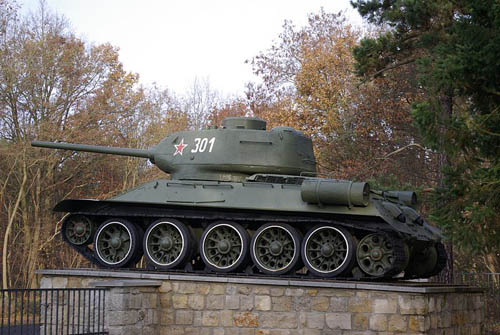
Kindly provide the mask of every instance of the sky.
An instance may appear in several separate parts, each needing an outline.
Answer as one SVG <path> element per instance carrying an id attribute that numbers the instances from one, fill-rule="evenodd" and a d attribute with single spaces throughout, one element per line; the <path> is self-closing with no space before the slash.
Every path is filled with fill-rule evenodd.
<path id="1" fill-rule="evenodd" d="M 208 81 L 212 89 L 226 95 L 240 95 L 244 90 L 245 83 L 259 80 L 252 73 L 251 65 L 244 62 L 273 46 L 273 41 L 277 41 L 285 20 L 290 20 L 298 27 L 306 25 L 308 13 L 317 13 L 322 8 L 327 12 L 338 12 L 345 9 L 352 23 L 361 24 L 361 18 L 351 7 L 348 0 L 255 0 L 249 1 L 233 0 L 45 0 L 50 9 L 67 18 L 76 35 L 91 43 L 108 43 L 119 48 L 120 59 L 127 71 L 138 73 L 142 84 L 149 85 L 153 83 L 181 94 L 192 86 L 195 78 Z M 34 11 L 39 7 L 39 0 L 18 0 L 23 12 Z"/>

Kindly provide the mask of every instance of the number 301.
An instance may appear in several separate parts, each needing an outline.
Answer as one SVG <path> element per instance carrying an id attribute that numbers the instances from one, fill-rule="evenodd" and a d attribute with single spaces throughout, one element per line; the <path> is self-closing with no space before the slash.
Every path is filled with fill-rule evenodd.
<path id="1" fill-rule="evenodd" d="M 194 141 L 195 148 L 191 149 L 191 153 L 202 153 L 206 151 L 208 145 L 208 153 L 212 152 L 213 147 L 215 142 L 215 137 L 213 137 L 209 140 L 208 138 L 195 138 Z"/>

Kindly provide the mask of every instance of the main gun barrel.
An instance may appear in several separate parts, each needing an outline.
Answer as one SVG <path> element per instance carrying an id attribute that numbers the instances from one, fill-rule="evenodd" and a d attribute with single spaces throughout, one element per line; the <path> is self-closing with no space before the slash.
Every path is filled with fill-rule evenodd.
<path id="1" fill-rule="evenodd" d="M 125 148 L 111 147 L 78 144 L 62 143 L 42 141 L 32 141 L 31 145 L 35 147 L 39 147 L 68 150 L 89 152 L 107 154 L 127 156 L 147 158 L 154 160 L 154 152 L 150 150 Z"/>

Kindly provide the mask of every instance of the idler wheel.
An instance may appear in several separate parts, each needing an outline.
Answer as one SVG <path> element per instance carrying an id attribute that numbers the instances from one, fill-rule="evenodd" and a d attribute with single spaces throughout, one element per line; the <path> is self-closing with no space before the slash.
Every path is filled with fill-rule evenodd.
<path id="1" fill-rule="evenodd" d="M 443 270 L 446 265 L 447 259 L 447 254 L 443 244 L 439 242 L 434 243 L 430 242 L 424 246 L 414 246 L 412 252 L 409 263 L 405 271 L 405 278 L 428 278 L 437 275 Z"/>
<path id="2" fill-rule="evenodd" d="M 349 231 L 341 227 L 327 226 L 316 226 L 307 233 L 302 243 L 302 259 L 307 269 L 314 275 L 324 277 L 333 277 L 345 274 L 351 270 L 354 263 L 355 241 Z"/>
<path id="3" fill-rule="evenodd" d="M 159 219 L 151 224 L 146 231 L 143 242 L 144 248 L 144 255 L 147 261 L 150 265 L 159 269 L 166 270 L 185 265 L 190 259 L 195 248 L 195 244 L 190 230 L 186 225 L 179 221 L 174 219 Z"/>
<path id="4" fill-rule="evenodd" d="M 69 215 L 64 221 L 62 225 L 62 234 L 65 240 L 69 243 L 78 246 L 91 244 L 95 230 L 95 226 L 91 219 L 85 216 L 81 215 Z"/>
<path id="5" fill-rule="evenodd" d="M 362 271 L 371 276 L 378 277 L 391 277 L 401 272 L 406 265 L 408 257 L 402 241 L 396 238 L 385 234 L 378 233 L 374 233 L 365 236 L 358 244 L 356 257 L 359 266 Z"/>
<path id="6" fill-rule="evenodd" d="M 140 259 L 142 237 L 140 233 L 133 224 L 123 219 L 112 219 L 106 221 L 100 225 L 96 232 L 94 240 L 94 253 L 98 261 L 103 267 L 116 268 L 132 266 Z"/>
<path id="7" fill-rule="evenodd" d="M 251 243 L 251 257 L 256 267 L 262 272 L 266 274 L 280 275 L 295 271 L 300 263 L 300 255 L 299 248 L 302 238 L 296 229 L 287 224 L 280 224 L 268 223 L 258 229 L 253 236 Z"/>
<path id="8" fill-rule="evenodd" d="M 200 255 L 207 268 L 217 272 L 232 272 L 236 271 L 246 264 L 248 253 L 249 238 L 246 230 L 239 223 L 224 221 L 220 221 L 210 224 L 202 235 L 200 249 Z"/>

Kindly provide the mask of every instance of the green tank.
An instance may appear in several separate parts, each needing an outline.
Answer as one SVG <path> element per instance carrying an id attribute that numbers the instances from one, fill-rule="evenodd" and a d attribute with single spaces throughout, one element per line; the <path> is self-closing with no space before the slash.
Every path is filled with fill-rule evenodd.
<path id="1" fill-rule="evenodd" d="M 148 269 L 224 273 L 244 272 L 248 275 L 299 276 L 350 278 L 425 278 L 436 275 L 444 268 L 447 258 L 440 231 L 427 223 L 415 209 L 416 197 L 415 192 L 371 190 L 368 183 L 318 177 L 311 139 L 291 127 L 277 127 L 267 131 L 265 121 L 258 118 L 235 117 L 224 119 L 222 127 L 196 131 L 181 131 L 169 135 L 153 148 L 147 150 L 35 141 L 32 146 L 147 158 L 160 169 L 170 175 L 169 179 L 154 180 L 107 200 L 68 199 L 58 203 L 53 211 L 67 213 L 62 224 L 61 234 L 65 242 L 92 262 L 106 268 L 133 268 L 144 255 Z"/>

